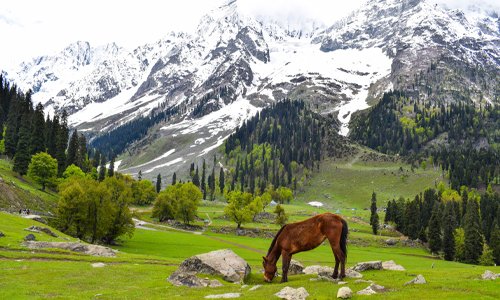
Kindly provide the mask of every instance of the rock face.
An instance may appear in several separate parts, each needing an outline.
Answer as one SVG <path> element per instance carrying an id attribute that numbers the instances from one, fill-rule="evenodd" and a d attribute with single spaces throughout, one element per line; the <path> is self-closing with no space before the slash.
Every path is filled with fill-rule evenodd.
<path id="1" fill-rule="evenodd" d="M 296 289 L 290 287 L 285 287 L 283 289 L 274 295 L 282 299 L 293 300 L 302 300 L 306 299 L 309 295 L 305 288 L 301 287 L 300 287 Z"/>
<path id="2" fill-rule="evenodd" d="M 382 262 L 382 267 L 384 270 L 401 271 L 405 271 L 405 268 L 402 266 L 397 264 L 392 260 L 388 261 Z"/>
<path id="3" fill-rule="evenodd" d="M 418 276 L 410 281 L 407 282 L 403 285 L 416 284 L 425 284 L 427 283 L 425 279 L 422 275 L 419 274 Z"/>
<path id="4" fill-rule="evenodd" d="M 494 273 L 489 270 L 486 270 L 481 276 L 483 280 L 494 280 L 498 278 L 500 278 L 500 273 Z"/>
<path id="5" fill-rule="evenodd" d="M 223 285 L 219 281 L 215 279 L 211 280 L 206 278 L 204 279 L 197 277 L 195 272 L 180 273 L 174 272 L 167 280 L 176 286 L 180 286 L 195 287 L 195 288 L 202 287 L 219 287 Z"/>
<path id="6" fill-rule="evenodd" d="M 24 229 L 27 231 L 39 233 L 45 233 L 53 237 L 58 237 L 58 235 L 51 231 L 49 228 L 36 226 L 33 225 L 28 228 Z"/>
<path id="7" fill-rule="evenodd" d="M 178 274 L 187 274 L 191 273 L 200 274 L 198 273 L 221 276 L 225 281 L 234 282 L 242 282 L 250 273 L 251 269 L 247 262 L 233 252 L 232 250 L 224 249 L 193 256 L 183 261 L 178 269 L 170 277 L 178 277 Z"/>
<path id="8" fill-rule="evenodd" d="M 337 294 L 337 298 L 346 299 L 351 298 L 352 296 L 352 290 L 348 287 L 342 287 L 338 290 Z"/>
<path id="9" fill-rule="evenodd" d="M 208 295 L 203 298 L 210 299 L 223 299 L 234 298 L 238 298 L 242 295 L 239 293 L 226 293 L 226 294 Z"/>
<path id="10" fill-rule="evenodd" d="M 360 272 L 368 270 L 381 270 L 382 268 L 382 262 L 380 261 L 369 261 L 367 262 L 361 262 L 356 265 L 352 268 L 355 271 Z"/>
<path id="11" fill-rule="evenodd" d="M 295 260 L 292 259 L 290 263 L 288 274 L 291 275 L 304 274 L 303 269 L 304 271 L 304 269 L 303 265 L 299 262 Z"/>
<path id="12" fill-rule="evenodd" d="M 28 241 L 35 241 L 36 239 L 35 235 L 31 234 L 29 234 L 23 238 L 25 239 L 23 240 Z"/>
<path id="13" fill-rule="evenodd" d="M 22 244 L 29 248 L 34 249 L 51 248 L 55 248 L 73 251 L 95 256 L 112 257 L 116 256 L 116 251 L 108 247 L 101 246 L 97 245 L 85 244 L 73 242 L 40 242 L 28 241 Z"/>

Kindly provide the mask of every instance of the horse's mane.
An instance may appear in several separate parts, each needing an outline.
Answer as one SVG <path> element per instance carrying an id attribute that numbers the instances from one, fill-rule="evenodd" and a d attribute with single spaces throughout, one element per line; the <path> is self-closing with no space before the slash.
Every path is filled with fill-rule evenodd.
<path id="1" fill-rule="evenodd" d="M 281 233 L 283 230 L 287 225 L 283 225 L 285 226 L 282 226 L 280 230 L 278 231 L 271 244 L 266 256 L 268 256 L 271 251 L 275 245 L 276 243 L 276 241 L 278 237 Z"/>

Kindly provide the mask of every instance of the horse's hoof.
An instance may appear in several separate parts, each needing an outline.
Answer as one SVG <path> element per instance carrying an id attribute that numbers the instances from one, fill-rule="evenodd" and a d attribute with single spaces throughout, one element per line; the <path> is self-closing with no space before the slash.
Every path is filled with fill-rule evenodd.
<path id="1" fill-rule="evenodd" d="M 338 274 L 333 274 L 332 277 L 333 279 L 337 279 L 338 278 Z"/>
<path id="2" fill-rule="evenodd" d="M 281 283 L 285 283 L 289 281 L 287 280 L 283 279 L 282 278 Z"/>

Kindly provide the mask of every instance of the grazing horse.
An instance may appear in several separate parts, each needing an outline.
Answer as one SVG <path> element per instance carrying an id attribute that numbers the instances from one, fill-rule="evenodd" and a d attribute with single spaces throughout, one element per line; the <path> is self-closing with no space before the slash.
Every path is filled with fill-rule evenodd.
<path id="1" fill-rule="evenodd" d="M 346 221 L 339 216 L 331 213 L 324 213 L 303 221 L 284 225 L 278 232 L 274 238 L 269 249 L 266 257 L 263 257 L 264 279 L 267 282 L 272 282 L 277 270 L 276 264 L 280 256 L 282 256 L 282 271 L 283 273 L 281 282 L 288 282 L 287 275 L 292 255 L 296 253 L 313 249 L 320 245 L 326 239 L 328 239 L 335 258 L 335 266 L 333 276 L 335 280 L 338 276 L 339 261 L 341 265 L 340 279 L 345 277 L 345 264 L 347 257 L 347 241 L 348 227 Z"/>

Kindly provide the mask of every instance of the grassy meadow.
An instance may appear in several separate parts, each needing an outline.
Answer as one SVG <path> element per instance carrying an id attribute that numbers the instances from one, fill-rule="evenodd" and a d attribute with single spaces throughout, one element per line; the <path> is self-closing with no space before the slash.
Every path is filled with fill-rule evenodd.
<path id="1" fill-rule="evenodd" d="M 176 230 L 163 226 L 147 225 L 149 229 L 136 229 L 132 238 L 123 238 L 120 244 L 112 247 L 119 251 L 116 257 L 108 258 L 96 257 L 59 250 L 28 250 L 21 245 L 23 237 L 29 233 L 23 229 L 33 225 L 42 226 L 35 221 L 24 219 L 16 215 L 0 212 L 0 231 L 6 235 L 0 238 L 0 299 L 202 299 L 208 294 L 241 293 L 240 299 L 279 298 L 272 296 L 286 286 L 306 288 L 310 295 L 308 299 L 333 299 L 341 286 L 327 281 L 311 281 L 314 275 L 292 275 L 286 284 L 279 283 L 279 277 L 271 284 L 265 284 L 262 279 L 261 262 L 271 242 L 271 238 L 238 236 L 229 230 L 230 234 L 217 234 L 211 228 L 235 228 L 235 224 L 222 217 L 224 208 L 222 204 L 204 202 L 197 212 L 200 219 L 196 224 L 203 227 L 203 219 L 211 218 L 212 223 L 209 228 L 203 228 L 201 234 Z M 382 294 L 368 296 L 380 299 L 407 299 L 415 297 L 426 299 L 500 299 L 499 281 L 482 281 L 479 276 L 487 269 L 500 274 L 500 268 L 477 266 L 445 261 L 430 255 L 428 251 L 420 247 L 405 247 L 398 233 L 385 230 L 378 236 L 373 236 L 368 223 L 369 211 L 362 209 L 368 207 L 372 191 L 376 192 L 379 203 L 394 196 L 412 197 L 426 187 L 432 186 L 441 173 L 433 170 L 410 170 L 404 182 L 398 173 L 401 166 L 409 171 L 409 166 L 391 163 L 353 161 L 339 162 L 327 161 L 306 187 L 306 192 L 299 195 L 292 203 L 283 205 L 291 221 L 304 219 L 316 213 L 339 210 L 348 221 L 350 228 L 347 265 L 352 266 L 358 262 L 373 260 L 392 260 L 405 267 L 407 271 L 364 271 L 363 278 L 384 286 L 389 290 Z M 166 279 L 186 257 L 224 248 L 229 248 L 242 257 L 250 264 L 252 271 L 250 278 L 242 285 L 221 281 L 224 287 L 195 289 L 173 286 Z M 316 265 L 334 266 L 333 253 L 328 245 L 322 245 L 314 250 L 297 254 L 293 257 L 305 266 Z M 278 225 L 257 222 L 242 225 L 246 228 L 260 228 L 276 232 Z M 59 237 L 54 238 L 44 234 L 35 234 L 38 240 L 66 241 L 74 239 L 56 231 Z M 150 217 L 150 207 L 135 208 L 135 216 L 153 223 Z M 348 285 L 354 293 L 367 287 L 370 283 L 355 283 L 355 279 L 347 278 Z M 429 283 L 422 285 L 403 285 L 421 273 Z M 320 201 L 326 204 L 324 208 L 317 208 L 306 205 L 310 201 Z M 391 237 L 399 242 L 394 246 L 387 246 L 385 240 Z M 104 267 L 94 268 L 91 263 L 104 262 Z M 248 290 L 255 285 L 263 285 L 254 291 Z M 367 296 L 354 295 L 352 299 L 361 299 Z"/>

